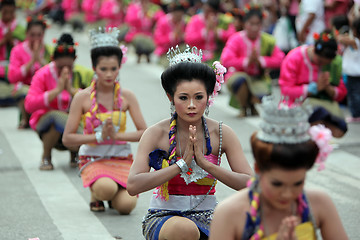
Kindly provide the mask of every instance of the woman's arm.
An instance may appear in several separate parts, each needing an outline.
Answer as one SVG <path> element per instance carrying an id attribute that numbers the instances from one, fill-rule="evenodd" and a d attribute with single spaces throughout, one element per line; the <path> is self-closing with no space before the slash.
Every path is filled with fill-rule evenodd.
<path id="1" fill-rule="evenodd" d="M 221 202 L 215 209 L 214 213 L 213 218 L 210 225 L 210 233 L 209 240 L 227 240 L 242 239 L 246 220 L 246 212 L 248 208 L 248 204 L 249 200 L 247 197 L 248 191 L 244 189 L 244 190 L 236 193 L 230 197 Z"/>
<path id="2" fill-rule="evenodd" d="M 75 95 L 72 101 L 68 117 L 63 135 L 62 140 L 64 145 L 68 147 L 73 147 L 88 143 L 95 143 L 96 139 L 95 134 L 87 134 L 77 133 L 78 127 L 80 123 L 82 115 L 84 111 L 84 105 L 89 98 L 89 94 L 86 91 L 88 90 L 84 90 Z"/>
<path id="3" fill-rule="evenodd" d="M 138 102 L 136 97 L 134 93 L 128 90 L 124 89 L 123 90 L 123 95 L 125 99 L 126 97 L 126 101 L 128 104 L 128 110 L 132 119 L 137 130 L 138 131 L 132 132 L 116 133 L 115 139 L 118 140 L 133 142 L 138 142 L 147 126 L 143 116 Z"/>
<path id="4" fill-rule="evenodd" d="M 135 158 L 130 170 L 127 183 L 127 190 L 130 195 L 134 196 L 138 194 L 152 189 L 163 184 L 171 179 L 177 175 L 181 172 L 180 168 L 175 164 L 165 168 L 155 171 L 150 172 L 149 159 L 149 153 L 158 148 L 158 142 L 162 139 L 167 137 L 166 135 L 161 133 L 162 132 L 161 128 L 157 125 L 151 127 L 146 130 L 145 131 L 140 140 Z"/>
<path id="5" fill-rule="evenodd" d="M 247 182 L 253 174 L 253 172 L 245 157 L 242 147 L 236 135 L 230 127 L 226 125 L 223 125 L 222 148 L 224 153 L 225 153 L 231 168 L 231 171 L 219 166 L 212 163 L 206 160 L 202 153 L 201 144 L 197 144 L 194 148 L 198 151 L 195 154 L 199 166 L 223 183 L 233 189 L 238 190 L 242 189 L 246 187 Z"/>

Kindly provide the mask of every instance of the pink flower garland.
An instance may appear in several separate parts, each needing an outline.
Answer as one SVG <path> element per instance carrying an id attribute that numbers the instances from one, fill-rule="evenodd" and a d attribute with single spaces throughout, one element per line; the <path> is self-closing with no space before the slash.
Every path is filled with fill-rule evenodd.
<path id="1" fill-rule="evenodd" d="M 224 82 L 224 74 L 225 74 L 227 70 L 219 61 L 215 61 L 212 66 L 216 75 L 216 81 L 213 93 L 212 94 L 209 99 L 209 106 L 213 105 L 214 102 L 214 98 L 218 95 L 218 93 L 221 89 L 221 84 L 225 83 Z"/>
<path id="2" fill-rule="evenodd" d="M 312 139 L 317 145 L 319 149 L 319 151 L 318 155 L 316 159 L 316 163 L 320 166 L 318 166 L 318 171 L 324 170 L 325 166 L 324 162 L 325 162 L 329 154 L 332 152 L 333 148 L 329 143 L 332 137 L 332 134 L 330 130 L 323 125 L 319 124 L 319 125 L 310 126 L 309 133 Z"/>
<path id="3" fill-rule="evenodd" d="M 122 59 L 121 64 L 124 64 L 127 60 L 127 53 L 128 49 L 125 45 L 121 44 L 123 45 L 120 45 L 120 49 L 122 50 L 123 55 Z"/>

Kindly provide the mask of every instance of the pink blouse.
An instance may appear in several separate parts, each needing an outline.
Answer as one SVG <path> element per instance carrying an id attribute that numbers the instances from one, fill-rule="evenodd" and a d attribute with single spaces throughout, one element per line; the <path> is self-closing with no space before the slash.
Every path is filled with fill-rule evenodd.
<path id="1" fill-rule="evenodd" d="M 131 42 L 136 35 L 140 33 L 148 36 L 152 36 L 152 28 L 159 18 L 164 15 L 164 12 L 160 10 L 157 11 L 151 16 L 143 12 L 141 4 L 138 2 L 133 2 L 128 5 L 128 7 L 125 18 L 125 22 L 129 25 L 130 29 L 125 38 L 126 43 L 127 42 Z"/>
<path id="2" fill-rule="evenodd" d="M 156 25 L 154 33 L 154 39 L 156 46 L 156 48 L 154 53 L 159 56 L 160 56 L 166 53 L 170 47 L 174 47 L 179 44 L 183 41 L 183 37 L 182 36 L 178 37 L 175 37 L 174 30 L 176 26 L 174 24 L 172 20 L 172 18 L 173 18 L 171 14 L 167 14 L 160 18 Z M 184 21 L 179 22 L 182 33 L 186 32 L 185 31 L 185 21 Z"/>
<path id="3" fill-rule="evenodd" d="M 4 22 L 0 20 L 0 40 L 1 38 L 2 40 L 8 31 L 10 25 L 10 31 L 14 31 L 18 24 L 16 20 L 13 20 L 8 27 Z M 6 44 L 0 46 L 0 62 L 3 61 L 9 60 L 8 59 L 8 50 Z M 6 64 L 2 64 L 0 63 L 0 77 L 5 77 L 6 73 L 6 70 L 5 70 L 7 63 Z M 19 41 L 15 39 L 14 41 L 14 45 L 18 44 L 19 42 Z"/>
<path id="4" fill-rule="evenodd" d="M 307 97 L 308 90 L 308 86 L 310 82 L 317 82 L 318 76 L 322 69 L 317 65 L 312 63 L 307 53 L 307 46 L 301 46 L 296 48 L 289 52 L 287 56 L 284 60 L 281 66 L 281 71 L 279 80 L 279 84 L 281 89 L 282 94 L 290 97 L 290 100 L 293 100 L 301 96 L 305 98 Z M 341 78 L 338 86 L 335 86 L 335 93 L 334 100 L 341 101 L 346 96 L 347 92 L 346 87 L 342 79 Z"/>
<path id="5" fill-rule="evenodd" d="M 261 72 L 259 67 L 255 64 L 249 64 L 249 58 L 253 49 L 255 48 L 259 57 L 259 60 L 262 68 L 280 68 L 281 63 L 285 55 L 277 46 L 274 46 L 271 56 L 260 56 L 261 42 L 261 35 L 260 35 L 254 40 L 248 38 L 246 32 L 247 31 L 241 31 L 232 35 L 228 40 L 222 52 L 220 60 L 225 67 L 228 68 L 228 72 L 226 75 L 226 80 L 230 78 L 234 72 L 244 72 L 251 76 L 258 76 Z M 267 33 L 260 33 L 263 34 Z"/>
<path id="6" fill-rule="evenodd" d="M 118 27 L 122 24 L 124 23 L 125 14 L 124 13 L 121 9 L 118 2 L 115 0 L 105 0 L 107 1 L 103 1 L 103 2 L 100 9 L 100 17 L 107 20 L 108 21 L 106 27 Z"/>
<path id="7" fill-rule="evenodd" d="M 49 63 L 37 71 L 34 76 L 28 93 L 25 99 L 25 108 L 27 112 L 31 113 L 30 121 L 29 122 L 31 127 L 35 130 L 38 122 L 41 117 L 49 111 L 54 110 L 58 110 L 62 111 L 67 112 L 70 106 L 70 103 L 72 98 L 70 93 L 64 90 L 54 99 L 49 103 L 48 97 L 49 91 L 53 90 L 56 87 L 59 80 L 57 73 L 56 67 L 54 61 Z"/>
<path id="8" fill-rule="evenodd" d="M 216 40 L 216 36 L 214 31 L 209 31 L 211 32 L 206 33 L 206 23 L 205 19 L 204 14 L 200 13 L 201 14 L 194 15 L 190 20 L 186 27 L 185 34 L 185 43 L 189 44 L 191 47 L 195 46 L 203 51 L 203 60 L 206 61 L 210 60 L 214 57 L 214 53 L 217 47 Z"/>
<path id="9" fill-rule="evenodd" d="M 24 41 L 13 48 L 10 55 L 9 69 L 8 76 L 9 82 L 14 84 L 21 82 L 27 85 L 30 85 L 33 76 L 36 71 L 42 67 L 42 66 L 39 62 L 35 62 L 31 67 L 29 72 L 26 72 L 26 65 L 31 61 L 33 54 L 29 46 L 29 41 Z M 44 58 L 45 48 L 43 48 L 40 53 L 40 57 L 43 59 Z"/>

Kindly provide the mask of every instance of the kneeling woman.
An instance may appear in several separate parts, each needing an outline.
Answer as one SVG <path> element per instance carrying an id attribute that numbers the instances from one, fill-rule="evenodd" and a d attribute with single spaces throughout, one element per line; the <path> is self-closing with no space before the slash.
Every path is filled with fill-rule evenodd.
<path id="1" fill-rule="evenodd" d="M 255 160 L 255 169 L 258 174 L 249 187 L 235 194 L 220 204 L 215 211 L 211 227 L 210 240 L 258 239 L 287 240 L 309 240 L 316 239 L 315 231 L 317 227 L 321 230 L 322 239 L 348 239 L 345 232 L 336 209 L 328 195 L 319 191 L 304 191 L 306 172 L 314 165 L 315 161 L 320 163 L 319 167 L 323 168 L 323 162 L 332 148 L 327 144 L 331 137 L 331 131 L 321 125 L 314 126 L 310 128 L 307 122 L 308 114 L 299 106 L 292 109 L 278 109 L 278 104 L 274 103 L 270 97 L 264 97 L 263 102 L 264 109 L 260 114 L 263 118 L 260 131 L 252 135 L 251 144 Z"/>
<path id="2" fill-rule="evenodd" d="M 203 115 L 209 103 L 210 96 L 214 91 L 216 80 L 216 75 L 211 67 L 201 62 L 201 54 L 195 54 L 196 50 L 188 48 L 185 52 L 175 51 L 170 61 L 170 67 L 161 74 L 162 85 L 175 111 L 170 119 L 166 119 L 150 127 L 144 134 L 139 144 L 135 160 L 131 168 L 128 181 L 128 190 L 131 195 L 135 195 L 157 187 L 152 197 L 149 210 L 143 222 L 143 233 L 146 239 L 184 239 L 193 240 L 204 239 L 208 234 L 213 210 L 217 203 L 215 195 L 216 178 L 231 188 L 238 190 L 244 188 L 252 172 L 250 167 L 246 160 L 240 143 L 236 135 L 231 128 Z M 226 154 L 231 170 L 220 167 L 222 153 Z M 222 75 L 224 69 L 220 65 L 216 65 L 218 76 Z M 215 91 L 219 90 L 219 82 Z M 150 171 L 152 167 L 157 171 Z"/>
<path id="3" fill-rule="evenodd" d="M 92 64 L 96 74 L 90 86 L 77 94 L 72 102 L 68 119 L 64 133 L 63 140 L 64 144 L 70 147 L 81 146 L 79 150 L 79 165 L 84 187 L 90 187 L 91 195 L 90 211 L 105 211 L 103 200 L 112 201 L 108 204 L 122 214 L 128 214 L 136 207 L 137 198 L 129 195 L 126 190 L 126 185 L 129 169 L 133 161 L 130 146 L 127 142 L 138 142 L 146 126 L 137 100 L 132 91 L 120 87 L 118 76 L 123 56 L 122 51 L 117 40 L 118 30 L 114 28 L 106 32 L 92 30 L 90 39 Z M 129 112 L 137 130 L 133 132 L 126 132 L 126 112 Z M 77 127 L 82 120 L 84 125 L 84 134 L 77 133 Z"/>

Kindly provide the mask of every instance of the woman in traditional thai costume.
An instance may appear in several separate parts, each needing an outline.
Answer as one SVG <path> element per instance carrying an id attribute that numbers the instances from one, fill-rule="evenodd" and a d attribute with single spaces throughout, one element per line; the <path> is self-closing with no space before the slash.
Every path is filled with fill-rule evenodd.
<path id="1" fill-rule="evenodd" d="M 13 47 L 25 39 L 25 30 L 23 26 L 19 24 L 17 20 L 15 15 L 16 9 L 15 0 L 4 0 L 0 2 L 0 13 L 1 17 L 0 24 L 0 106 L 7 105 L 12 105 L 16 103 L 20 100 L 24 98 L 26 94 L 26 89 L 24 88 L 19 91 L 15 93 L 14 90 L 15 86 L 9 83 L 8 76 L 8 68 L 10 53 Z"/>
<path id="2" fill-rule="evenodd" d="M 346 96 L 347 90 L 342 78 L 342 61 L 341 56 L 337 55 L 337 43 L 333 35 L 329 31 L 325 31 L 320 34 L 314 34 L 315 45 L 301 46 L 296 48 L 289 52 L 282 63 L 279 81 L 280 88 L 283 95 L 287 96 L 292 100 L 301 97 L 314 107 L 314 112 L 310 117 L 309 121 L 315 124 L 321 122 L 331 129 L 334 137 L 340 137 L 344 135 L 347 129 L 343 114 L 338 102 L 342 101 Z"/>
<path id="3" fill-rule="evenodd" d="M 245 157 L 240 143 L 236 135 L 230 127 L 214 120 L 203 116 L 206 109 L 220 89 L 223 81 L 223 75 L 226 70 L 218 61 L 214 63 L 213 69 L 205 63 L 201 63 L 201 53 L 195 48 L 187 48 L 184 53 L 177 49 L 171 52 L 170 66 L 162 74 L 161 78 L 163 87 L 175 111 L 170 119 L 166 119 L 154 125 L 146 130 L 140 141 L 135 160 L 130 170 L 127 189 L 132 196 L 156 188 L 151 198 L 149 210 L 143 221 L 143 233 L 146 239 L 180 239 L 203 239 L 207 237 L 212 214 L 217 202 L 215 194 L 215 187 L 217 179 L 226 185 L 236 190 L 242 189 L 252 174 L 252 171 Z M 220 167 L 222 153 L 225 153 L 231 170 Z M 150 171 L 152 167 L 155 171 Z"/>
<path id="4" fill-rule="evenodd" d="M 126 190 L 126 183 L 130 167 L 133 161 L 132 154 L 129 142 L 137 142 L 146 128 L 146 124 L 143 117 L 137 100 L 133 92 L 127 89 L 121 88 L 118 77 L 123 57 L 122 51 L 118 45 L 118 30 L 114 28 L 107 32 L 99 32 L 92 30 L 90 38 L 92 64 L 96 74 L 90 86 L 76 95 L 71 106 L 69 116 L 63 137 L 63 141 L 66 146 L 73 147 L 81 146 L 79 150 L 79 168 L 84 187 L 90 187 L 91 194 L 90 211 L 105 211 L 103 200 L 110 201 L 109 205 L 115 209 L 121 214 L 130 214 L 136 205 L 137 197 L 130 196 Z M 133 132 L 126 132 L 126 115 L 128 111 L 136 128 Z M 84 134 L 77 132 L 78 125 L 82 122 L 84 126 Z"/>
<path id="5" fill-rule="evenodd" d="M 26 38 L 24 42 L 20 43 L 13 48 L 10 55 L 9 69 L 8 76 L 9 82 L 15 85 L 14 94 L 15 94 L 19 91 L 26 95 L 32 79 L 36 71 L 51 61 L 52 49 L 49 45 L 45 45 L 43 41 L 45 32 L 47 25 L 41 14 L 36 17 L 27 17 L 28 22 L 26 30 Z M 25 111 L 24 104 L 24 98 L 18 102 L 21 119 L 20 118 L 19 128 L 29 128 L 29 119 L 30 115 Z"/>
<path id="6" fill-rule="evenodd" d="M 211 62 L 214 58 L 214 54 L 217 49 L 217 40 L 221 40 L 220 31 L 218 19 L 218 15 L 220 4 L 220 0 L 209 0 L 204 2 L 202 8 L 202 12 L 192 16 L 188 23 L 186 27 L 185 36 L 185 43 L 194 46 L 198 47 L 199 49 L 203 49 L 204 53 L 203 58 L 205 62 Z"/>
<path id="7" fill-rule="evenodd" d="M 157 21 L 165 14 L 162 10 L 160 6 L 152 3 L 148 0 L 133 0 L 128 6 L 125 18 L 125 22 L 129 25 L 129 30 L 125 37 L 125 41 L 134 45 L 138 59 L 137 58 L 138 64 L 141 60 L 141 56 L 144 55 L 146 56 L 148 62 L 150 62 L 150 55 L 155 49 L 155 45 L 153 39 L 153 29 Z"/>
<path id="8" fill-rule="evenodd" d="M 331 137 L 331 131 L 322 125 L 310 126 L 308 122 L 309 111 L 303 106 L 297 105 L 290 108 L 286 105 L 279 105 L 273 96 L 265 96 L 262 101 L 260 115 L 262 119 L 260 126 L 260 131 L 254 133 L 251 137 L 251 145 L 255 162 L 256 177 L 249 181 L 249 186 L 223 201 L 216 207 L 210 231 L 210 240 L 233 240 L 237 239 L 248 240 L 262 239 L 293 240 L 309 240 L 318 239 L 316 230 L 320 230 L 323 239 L 348 239 L 334 204 L 328 195 L 318 190 L 304 190 L 304 186 L 307 172 L 317 162 L 319 171 L 324 168 L 324 162 L 333 148 L 329 144 Z"/>
<path id="9" fill-rule="evenodd" d="M 254 107 L 254 103 L 259 103 L 262 97 L 271 93 L 271 80 L 268 74 L 269 69 L 279 68 L 285 54 L 276 46 L 274 37 L 262 31 L 263 14 L 260 6 L 256 5 L 252 6 L 248 5 L 244 9 L 244 30 L 232 35 L 227 42 L 223 50 L 220 58 L 223 63 L 229 70 L 226 76 L 227 86 L 231 94 L 230 99 L 230 106 L 240 109 L 240 117 L 244 117 L 248 115 L 257 115 L 256 111 Z"/>
<path id="10" fill-rule="evenodd" d="M 167 6 L 169 13 L 161 17 L 157 22 L 154 31 L 154 40 L 156 47 L 154 54 L 160 58 L 159 63 L 163 66 L 168 66 L 168 62 L 166 54 L 169 49 L 178 45 L 184 44 L 184 34 L 186 25 L 185 18 L 185 13 L 187 6 L 185 2 L 174 1 Z"/>
<path id="11" fill-rule="evenodd" d="M 72 36 L 68 34 L 63 34 L 58 40 L 53 55 L 53 61 L 38 70 L 33 77 L 31 83 L 28 93 L 25 99 L 25 110 L 31 114 L 29 123 L 32 129 L 36 131 L 42 141 L 43 147 L 42 162 L 41 160 L 40 170 L 53 170 L 52 157 L 51 153 L 53 148 L 61 150 L 70 150 L 71 154 L 70 163 L 72 167 L 76 166 L 75 158 L 77 153 L 78 148 L 66 148 L 62 143 L 61 139 L 68 116 L 68 112 L 72 98 L 80 89 L 89 85 L 93 74 L 91 70 L 78 65 L 73 66 L 76 56 L 76 51 L 74 42 Z M 82 130 L 79 126 L 78 132 Z"/>

